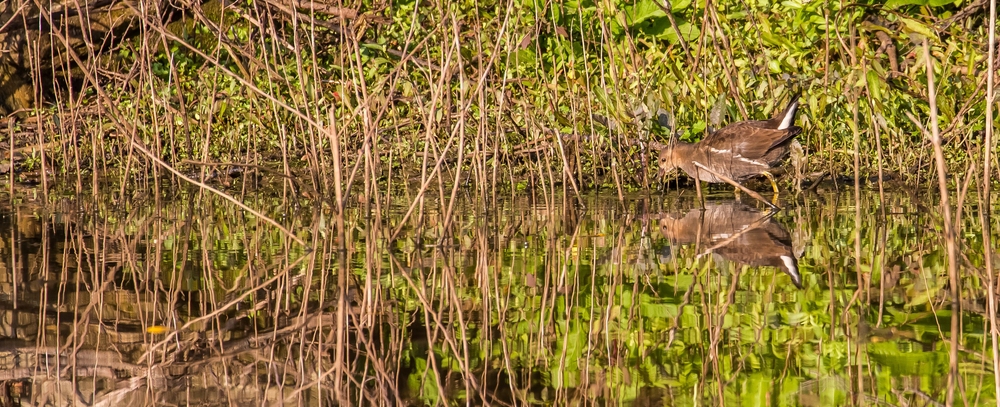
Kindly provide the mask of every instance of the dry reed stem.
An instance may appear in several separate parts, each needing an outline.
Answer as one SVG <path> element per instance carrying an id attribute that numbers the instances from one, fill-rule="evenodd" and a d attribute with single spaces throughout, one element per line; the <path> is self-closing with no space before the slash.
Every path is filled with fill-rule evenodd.
<path id="1" fill-rule="evenodd" d="M 692 162 L 699 168 L 707 172 L 729 184 L 742 191 L 773 209 L 779 209 L 778 206 L 766 200 L 756 192 L 748 188 L 721 174 L 710 169 L 704 165 L 696 161 Z"/>
<path id="2" fill-rule="evenodd" d="M 854 94 L 848 99 L 852 101 L 852 120 L 855 125 L 850 127 L 852 131 L 853 153 L 853 175 L 854 225 L 853 229 L 854 241 L 854 268 L 856 279 L 859 283 L 840 316 L 843 323 L 847 324 L 849 320 L 849 312 L 855 305 L 868 285 L 863 283 L 866 279 L 862 267 L 862 209 L 860 179 L 860 134 L 857 124 L 860 120 L 860 106 L 858 94 Z M 858 362 L 857 389 L 864 389 L 863 374 L 860 374 L 862 367 Z M 853 355 L 857 360 L 861 360 L 860 355 L 861 350 L 859 346 L 853 346 Z M 851 41 L 853 46 L 855 36 L 852 29 Z M 848 350 L 852 350 L 851 341 L 848 341 Z M 831 295 L 834 286 L 830 285 Z"/>
<path id="3" fill-rule="evenodd" d="M 342 172 L 342 160 L 341 156 L 342 150 L 340 144 L 340 135 L 337 130 L 336 123 L 336 119 L 332 107 L 328 114 L 329 122 L 327 132 L 331 145 L 333 165 L 335 204 L 334 206 L 337 214 L 342 215 L 343 211 L 344 199 Z"/>
<path id="4" fill-rule="evenodd" d="M 958 307 L 959 297 L 959 282 L 957 274 L 957 248 L 953 223 L 947 183 L 947 166 L 942 147 L 942 143 L 939 130 L 934 68 L 934 61 L 930 51 L 929 39 L 924 38 L 923 45 L 923 55 L 925 60 L 930 110 L 930 122 L 933 150 L 937 175 L 941 209 L 943 214 L 944 234 L 947 253 L 949 281 L 953 307 Z M 946 406 L 952 406 L 954 402 L 954 394 L 958 378 L 958 326 L 959 316 L 958 312 L 954 312 L 951 321 L 951 342 L 949 356 L 950 369 L 946 395 Z"/>
<path id="5" fill-rule="evenodd" d="M 992 175 L 992 152 L 995 147 L 993 139 L 994 96 L 994 87 L 996 40 L 995 34 L 996 28 L 996 0 L 990 0 L 989 20 L 986 97 L 986 116 L 982 184 L 983 188 L 979 208 L 988 208 L 979 210 L 982 233 L 985 265 L 987 277 L 987 303 L 993 366 L 996 404 L 1000 407 L 1000 349 L 998 349 L 1000 333 L 998 329 L 996 289 L 997 282 L 993 266 L 993 254 L 991 230 L 991 216 L 990 211 L 992 207 L 991 195 Z"/>

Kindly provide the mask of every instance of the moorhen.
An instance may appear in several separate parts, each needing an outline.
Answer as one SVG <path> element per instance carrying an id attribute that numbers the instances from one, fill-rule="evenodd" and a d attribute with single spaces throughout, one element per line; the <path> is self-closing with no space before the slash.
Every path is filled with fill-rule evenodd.
<path id="1" fill-rule="evenodd" d="M 693 144 L 674 140 L 665 145 L 659 143 L 658 176 L 660 180 L 669 171 L 679 167 L 692 178 L 712 183 L 725 182 L 706 171 L 701 170 L 693 163 L 697 162 L 716 172 L 738 182 L 759 175 L 764 175 L 770 180 L 774 193 L 778 192 L 777 185 L 769 171 L 785 159 L 789 151 L 789 144 L 803 129 L 794 125 L 795 114 L 799 105 L 799 94 L 795 94 L 791 98 L 786 108 L 772 119 L 764 121 L 751 120 L 732 123 L 710 134 L 699 142 Z"/>

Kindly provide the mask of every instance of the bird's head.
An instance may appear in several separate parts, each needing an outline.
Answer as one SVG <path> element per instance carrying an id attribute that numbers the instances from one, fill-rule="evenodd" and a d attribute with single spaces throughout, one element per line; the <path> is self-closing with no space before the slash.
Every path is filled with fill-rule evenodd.
<path id="1" fill-rule="evenodd" d="M 678 167 L 675 159 L 674 150 L 675 143 L 671 143 L 660 146 L 657 161 L 658 170 L 657 176 L 660 180 L 671 171 Z"/>

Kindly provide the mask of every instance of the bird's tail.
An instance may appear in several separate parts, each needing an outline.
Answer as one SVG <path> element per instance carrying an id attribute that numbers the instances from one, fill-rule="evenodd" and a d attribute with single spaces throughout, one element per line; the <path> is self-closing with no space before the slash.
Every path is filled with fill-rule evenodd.
<path id="1" fill-rule="evenodd" d="M 789 103 L 783 112 L 779 115 L 775 116 L 774 121 L 780 120 L 777 129 L 782 130 L 789 128 L 794 122 L 795 117 L 799 104 L 799 98 L 801 93 L 796 93 L 790 98 Z"/>

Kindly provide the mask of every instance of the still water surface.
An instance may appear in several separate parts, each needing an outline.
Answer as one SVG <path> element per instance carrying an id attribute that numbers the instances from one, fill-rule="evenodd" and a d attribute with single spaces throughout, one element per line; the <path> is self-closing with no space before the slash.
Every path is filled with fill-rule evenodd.
<path id="1" fill-rule="evenodd" d="M 274 197 L 243 195 L 246 204 L 269 213 L 312 247 L 303 247 L 252 216 L 215 197 L 184 191 L 169 196 L 104 201 L 91 197 L 52 197 L 45 204 L 23 197 L 0 211 L 0 389 L 3 405 L 336 405 L 432 405 L 449 404 L 534 405 L 933 405 L 947 398 L 951 346 L 958 346 L 956 402 L 968 405 L 996 403 L 987 317 L 982 235 L 976 206 L 966 203 L 961 216 L 960 302 L 953 303 L 936 200 L 899 193 L 886 195 L 825 192 L 782 201 L 780 212 L 721 194 L 704 202 L 671 194 L 626 198 L 515 195 L 494 205 L 459 200 L 448 218 L 448 202 L 424 201 L 405 218 L 411 203 L 401 198 L 379 213 L 373 205 L 353 204 L 343 219 Z"/>

